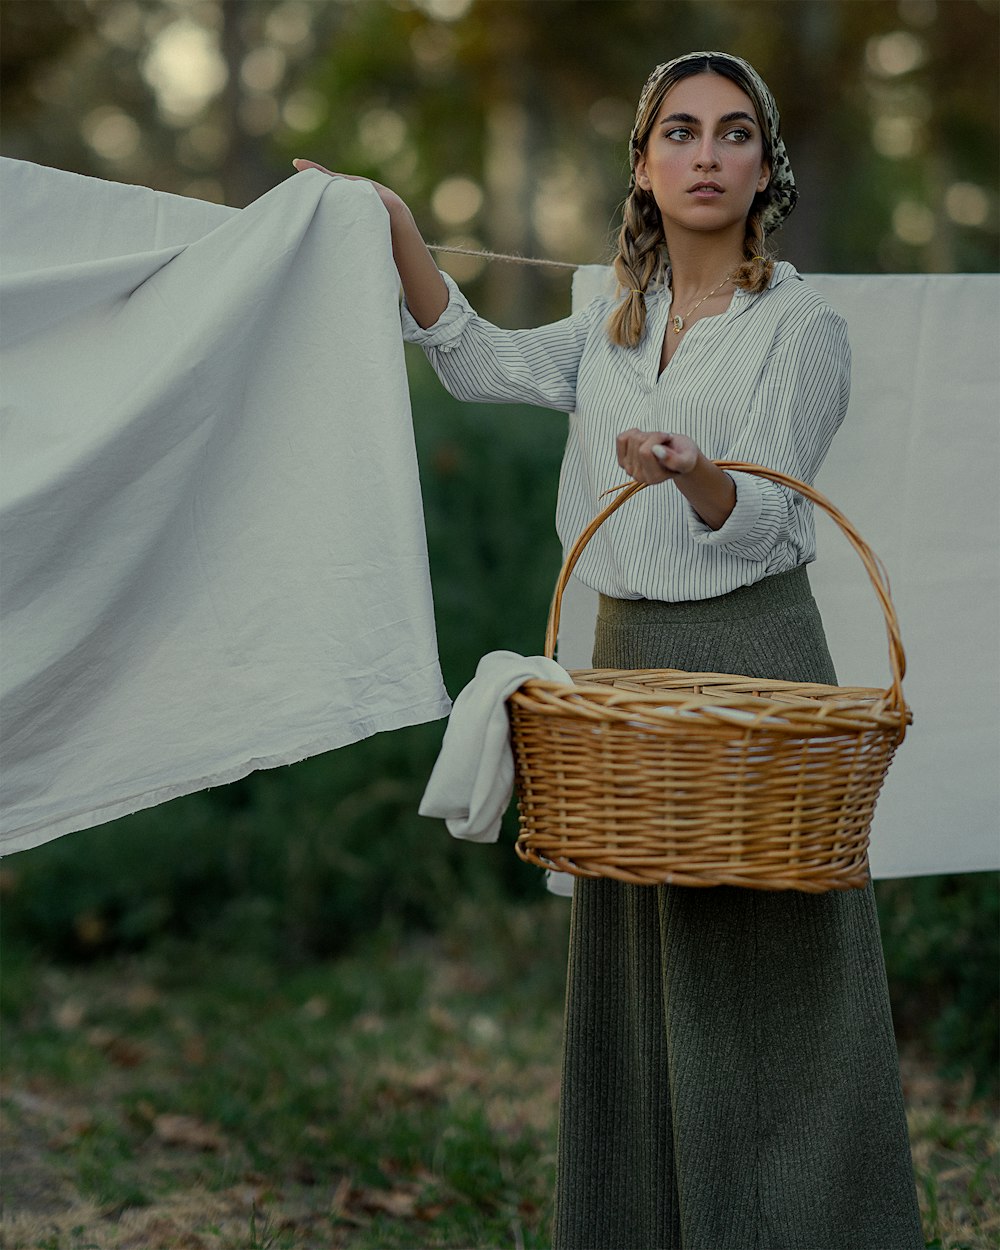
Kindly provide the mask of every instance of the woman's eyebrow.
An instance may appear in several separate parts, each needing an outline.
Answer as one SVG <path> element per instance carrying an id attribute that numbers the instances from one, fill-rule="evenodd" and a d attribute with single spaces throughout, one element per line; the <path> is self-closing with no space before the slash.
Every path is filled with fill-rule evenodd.
<path id="1" fill-rule="evenodd" d="M 754 126 L 758 124 L 753 116 L 742 111 L 735 111 L 722 116 L 719 120 L 719 124 L 727 124 L 737 120 L 747 122 Z M 685 113 L 673 113 L 661 119 L 661 124 L 669 122 L 688 124 L 700 124 L 700 120 L 691 114 Z"/>

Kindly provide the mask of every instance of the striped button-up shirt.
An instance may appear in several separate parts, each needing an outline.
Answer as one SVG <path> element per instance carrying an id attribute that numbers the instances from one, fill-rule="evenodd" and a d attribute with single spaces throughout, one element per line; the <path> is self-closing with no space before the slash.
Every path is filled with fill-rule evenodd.
<path id="1" fill-rule="evenodd" d="M 603 506 L 599 494 L 625 479 L 616 459 L 616 435 L 629 428 L 689 435 L 707 456 L 763 464 L 811 484 L 848 407 L 851 358 L 845 323 L 787 262 L 777 263 L 769 290 L 755 295 L 737 288 L 727 311 L 692 323 L 666 368 L 660 370 L 661 350 L 672 300 L 669 287 L 649 293 L 646 333 L 635 350 L 611 343 L 606 326 L 616 299 L 602 296 L 568 319 L 535 329 L 506 331 L 479 317 L 449 277 L 450 303 L 434 326 L 422 330 L 403 306 L 404 337 L 421 345 L 448 391 L 462 401 L 527 403 L 570 412 L 570 430 L 561 472 L 556 522 L 563 545 L 568 546 Z M 641 491 L 602 526 L 583 553 L 575 571 L 584 583 L 609 596 L 677 601 L 709 598 L 810 561 L 816 556 L 812 506 L 795 492 L 745 472 L 733 472 L 737 503 L 723 527 L 712 531 L 669 482 Z"/>

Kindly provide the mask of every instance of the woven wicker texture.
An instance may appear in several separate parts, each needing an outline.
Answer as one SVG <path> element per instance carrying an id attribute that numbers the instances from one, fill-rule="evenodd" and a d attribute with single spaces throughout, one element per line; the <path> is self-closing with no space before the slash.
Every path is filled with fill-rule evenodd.
<path id="1" fill-rule="evenodd" d="M 735 675 L 664 670 L 577 670 L 572 685 L 527 681 L 508 701 L 520 818 L 517 852 L 525 861 L 582 876 L 609 877 L 636 884 L 731 885 L 770 890 L 793 889 L 811 892 L 863 887 L 868 881 L 867 849 L 873 810 L 887 770 L 911 718 L 902 693 L 905 659 L 885 571 L 851 523 L 821 493 L 789 476 L 744 462 L 718 461 L 719 468 L 749 471 L 798 491 L 829 513 L 859 554 L 882 608 L 887 631 L 892 682 L 887 690 L 762 680 Z M 545 655 L 554 655 L 563 592 L 581 551 L 603 521 L 644 486 L 633 482 L 598 515 L 569 552 L 557 582 L 546 634 Z"/>

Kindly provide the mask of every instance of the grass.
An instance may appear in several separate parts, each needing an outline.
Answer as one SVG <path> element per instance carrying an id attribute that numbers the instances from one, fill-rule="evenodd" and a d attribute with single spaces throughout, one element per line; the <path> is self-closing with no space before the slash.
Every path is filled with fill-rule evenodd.
<path id="1" fill-rule="evenodd" d="M 530 1250 L 549 1245 L 567 908 L 560 899 L 529 906 L 457 904 L 447 932 L 431 939 L 384 931 L 348 957 L 289 966 L 265 955 L 166 941 L 143 953 L 73 967 L 10 954 L 5 961 L 3 1245 L 9 1250 L 296 1250 L 509 1247 Z M 971 1079 L 943 1083 L 916 1054 L 905 1054 L 903 1067 L 927 1241 L 942 1250 L 994 1250 L 1000 1230 L 996 1108 L 973 1098 Z"/>
<path id="2" fill-rule="evenodd" d="M 565 905 L 554 899 L 540 906 L 458 917 L 451 938 L 378 937 L 362 954 L 294 969 L 234 952 L 220 955 L 195 945 L 165 944 L 144 955 L 72 969 L 13 964 L 6 974 L 4 1246 L 103 1250 L 267 1246 L 375 1248 L 546 1245 L 553 1167 Z"/>

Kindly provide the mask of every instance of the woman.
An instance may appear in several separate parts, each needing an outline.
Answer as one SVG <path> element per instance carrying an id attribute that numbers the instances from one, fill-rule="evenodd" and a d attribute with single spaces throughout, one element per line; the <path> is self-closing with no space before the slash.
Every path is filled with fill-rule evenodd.
<path id="1" fill-rule="evenodd" d="M 528 402 L 574 412 L 560 486 L 556 523 L 564 543 L 573 540 L 598 509 L 597 495 L 626 473 L 651 485 L 598 531 L 577 565 L 578 576 L 601 593 L 593 663 L 600 667 L 671 667 L 826 683 L 836 681 L 805 567 L 815 554 L 812 509 L 795 493 L 748 474 L 721 472 L 713 459 L 758 461 L 811 483 L 847 408 L 850 364 L 844 323 L 789 265 L 766 257 L 763 239 L 789 214 L 797 197 L 772 95 L 750 65 L 724 53 L 695 53 L 657 67 L 643 89 L 631 142 L 632 176 L 615 266 L 623 292 L 557 324 L 527 331 L 502 331 L 477 317 L 452 281 L 440 276 L 403 202 L 381 187 L 405 296 L 404 333 L 423 346 L 446 386 L 461 400 Z M 572 920 L 554 1243 L 557 1250 L 914 1250 L 923 1247 L 872 888 L 820 895 L 721 888 L 645 887 L 589 878 L 576 883 Z"/>

